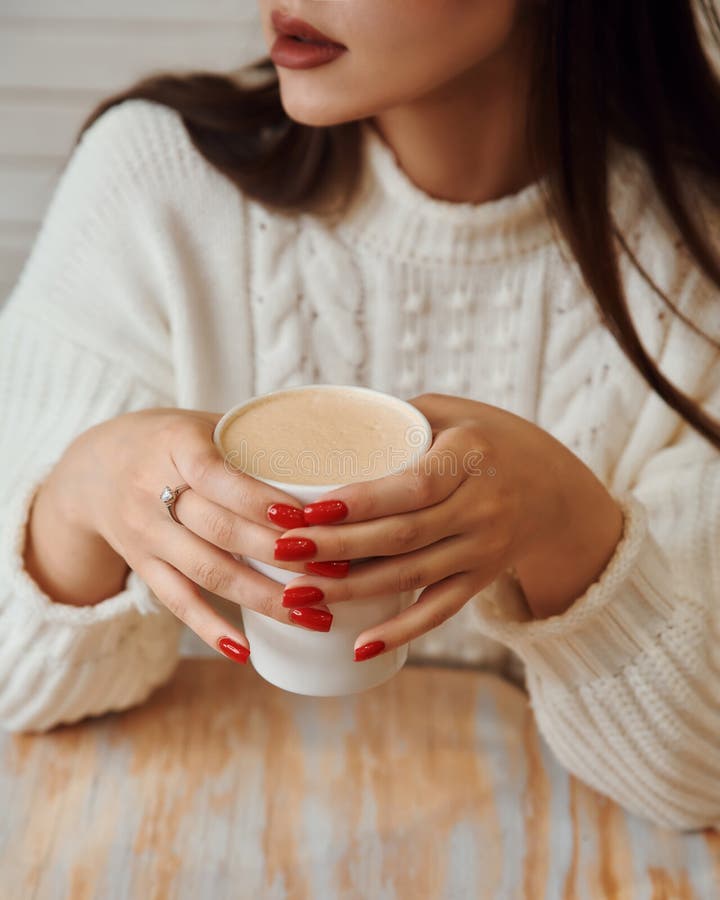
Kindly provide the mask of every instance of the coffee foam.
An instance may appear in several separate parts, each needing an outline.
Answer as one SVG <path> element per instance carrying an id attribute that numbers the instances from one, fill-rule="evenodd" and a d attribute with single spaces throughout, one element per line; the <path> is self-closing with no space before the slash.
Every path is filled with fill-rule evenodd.
<path id="1" fill-rule="evenodd" d="M 373 479 L 390 473 L 413 461 L 426 439 L 426 425 L 422 416 L 400 400 L 350 388 L 309 388 L 281 391 L 259 398 L 240 410 L 224 427 L 220 438 L 227 465 L 257 477 L 290 484 L 342 484 Z"/>

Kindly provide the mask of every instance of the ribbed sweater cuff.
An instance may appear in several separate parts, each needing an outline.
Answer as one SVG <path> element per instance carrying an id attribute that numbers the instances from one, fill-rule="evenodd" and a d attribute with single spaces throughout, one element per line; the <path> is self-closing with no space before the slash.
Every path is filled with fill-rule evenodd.
<path id="1" fill-rule="evenodd" d="M 135 572 L 130 572 L 123 590 L 95 605 L 82 607 L 53 602 L 24 570 L 23 558 L 28 512 L 36 491 L 51 469 L 50 465 L 36 464 L 27 469 L 8 506 L 3 511 L 5 520 L 0 538 L 0 583 L 4 591 L 0 603 L 0 724 L 9 731 L 44 731 L 58 724 L 74 722 L 85 717 L 123 709 L 143 701 L 153 689 L 169 678 L 176 664 L 180 623 L 154 596 L 151 590 Z"/>
<path id="2" fill-rule="evenodd" d="M 648 513 L 642 502 L 629 492 L 613 494 L 624 514 L 624 531 L 612 557 L 598 579 L 563 614 L 540 620 L 530 618 L 529 613 L 517 604 L 511 608 L 502 607 L 491 595 L 478 606 L 484 632 L 509 647 L 523 659 L 529 675 L 542 678 L 548 687 L 560 683 L 569 688 L 598 678 L 615 675 L 633 662 L 657 641 L 672 619 L 676 604 L 669 562 L 648 529 Z"/>
<path id="3" fill-rule="evenodd" d="M 22 485 L 17 486 L 5 508 L 3 533 L 0 542 L 0 572 L 10 606 L 21 612 L 24 620 L 38 625 L 43 622 L 66 626 L 71 629 L 82 628 L 93 630 L 93 625 L 98 625 L 103 634 L 108 635 L 108 627 L 111 622 L 136 617 L 138 613 L 156 613 L 161 605 L 156 601 L 148 587 L 134 571 L 130 571 L 123 590 L 95 605 L 79 606 L 55 602 L 43 591 L 25 570 L 23 558 L 30 507 L 37 491 L 54 466 L 54 463 L 41 463 L 27 470 Z"/>

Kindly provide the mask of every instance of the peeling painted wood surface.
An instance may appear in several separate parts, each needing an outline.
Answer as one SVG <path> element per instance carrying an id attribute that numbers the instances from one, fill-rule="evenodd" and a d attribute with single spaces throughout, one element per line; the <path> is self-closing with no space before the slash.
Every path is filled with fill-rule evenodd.
<path id="1" fill-rule="evenodd" d="M 616 898 L 674 899 L 720 897 L 720 834 L 709 832 L 686 835 L 658 829 L 629 815 L 564 772 L 538 735 L 525 695 L 515 686 L 478 671 L 407 666 L 395 679 L 365 694 L 342 698 L 309 698 L 280 691 L 246 669 L 221 660 L 184 659 L 171 682 L 138 708 L 58 728 L 44 735 L 0 735 L 0 899 L 5 900 L 116 900 L 185 900 L 330 900 L 434 900 Z"/>

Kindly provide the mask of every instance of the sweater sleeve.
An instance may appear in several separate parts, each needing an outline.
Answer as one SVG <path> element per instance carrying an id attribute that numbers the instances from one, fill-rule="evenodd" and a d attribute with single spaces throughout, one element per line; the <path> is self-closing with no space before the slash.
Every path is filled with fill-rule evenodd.
<path id="1" fill-rule="evenodd" d="M 538 727 L 560 762 L 581 780 L 638 815 L 664 827 L 690 829 L 720 825 L 720 452 L 686 423 L 676 429 L 676 437 L 647 457 L 632 485 L 623 489 L 607 486 L 624 513 L 624 532 L 601 576 L 563 614 L 535 621 L 522 603 L 503 605 L 491 596 L 480 609 L 483 631 L 513 649 L 525 663 L 526 681 Z M 720 420 L 720 359 L 715 351 L 696 398 L 708 414 Z M 649 396 L 645 412 L 666 417 L 670 412 L 656 396 Z M 643 439 L 652 430 L 650 421 L 643 419 L 635 437 Z"/>
<path id="2" fill-rule="evenodd" d="M 182 624 L 162 605 L 136 573 L 131 571 L 121 592 L 91 607 L 56 603 L 41 590 L 24 569 L 23 556 L 29 507 L 39 486 L 75 436 L 95 424 L 126 412 L 156 406 L 174 406 L 168 315 L 154 243 L 161 234 L 162 202 L 149 158 L 158 127 L 147 129 L 155 113 L 148 103 L 130 103 L 108 111 L 87 131 L 62 175 L 20 279 L 0 314 L 0 403 L 4 420 L 0 435 L 0 722 L 9 731 L 40 731 L 142 702 L 176 667 Z"/>

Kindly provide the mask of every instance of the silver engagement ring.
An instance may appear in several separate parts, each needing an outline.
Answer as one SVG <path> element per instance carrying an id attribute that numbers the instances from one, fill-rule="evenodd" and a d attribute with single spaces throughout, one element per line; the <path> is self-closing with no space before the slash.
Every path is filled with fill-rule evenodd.
<path id="1" fill-rule="evenodd" d="M 173 520 L 178 524 L 182 524 L 175 514 L 174 505 L 180 493 L 189 488 L 189 484 L 182 484 L 173 490 L 169 486 L 165 486 L 160 496 L 161 501 L 163 502 Z"/>

